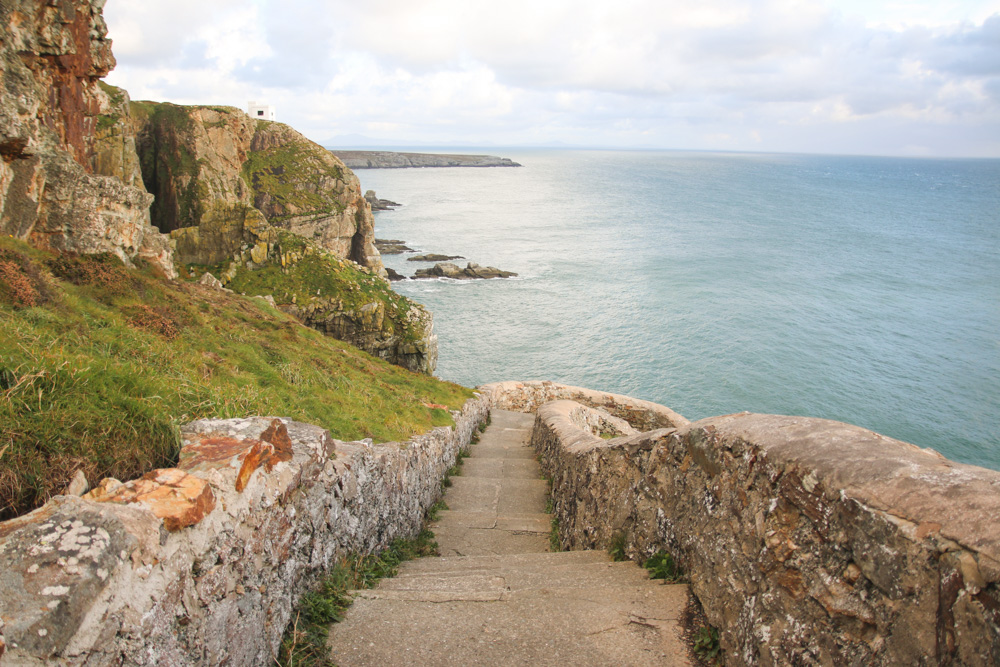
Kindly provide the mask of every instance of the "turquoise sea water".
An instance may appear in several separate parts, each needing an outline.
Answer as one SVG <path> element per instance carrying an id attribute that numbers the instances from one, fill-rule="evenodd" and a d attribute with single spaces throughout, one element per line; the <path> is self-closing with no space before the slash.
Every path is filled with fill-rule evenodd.
<path id="1" fill-rule="evenodd" d="M 691 419 L 742 411 L 815 416 L 849 422 L 941 452 L 956 460 L 1000 469 L 1000 161 L 663 152 L 558 151 L 492 151 L 522 163 L 521 169 L 358 170 L 362 187 L 403 204 L 399 210 L 375 214 L 377 237 L 403 239 L 417 250 L 462 255 L 472 261 L 521 273 L 517 280 L 468 281 L 397 282 L 396 289 L 433 310 L 440 341 L 438 376 L 470 386 L 503 379 L 547 379 L 628 394 L 662 403 Z M 422 264 L 405 261 L 405 256 L 385 256 L 386 264 L 409 276 Z"/>

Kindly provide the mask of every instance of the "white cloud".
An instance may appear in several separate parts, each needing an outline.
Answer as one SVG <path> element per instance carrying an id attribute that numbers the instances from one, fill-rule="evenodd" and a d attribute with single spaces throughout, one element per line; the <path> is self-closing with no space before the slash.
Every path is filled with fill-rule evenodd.
<path id="1" fill-rule="evenodd" d="M 158 3 L 114 0 L 105 8 L 120 68 L 109 78 L 138 97 L 242 105 L 249 99 L 269 99 L 282 118 L 317 139 L 357 132 L 404 143 L 469 142 L 521 143 L 559 141 L 578 144 L 662 147 L 713 147 L 726 136 L 727 147 L 755 150 L 832 150 L 823 136 L 837 136 L 834 150 L 867 152 L 875 140 L 888 152 L 912 151 L 914 146 L 938 153 L 980 153 L 1000 145 L 1000 0 L 970 0 L 963 9 L 955 3 L 788 0 L 621 1 L 615 4 L 582 0 L 508 0 L 499 4 L 454 0 L 371 0 L 361 3 L 338 0 L 214 0 L 210 3 L 176 0 L 168 9 Z M 928 141 L 928 128 L 938 127 L 940 141 Z M 884 122 L 900 125 L 886 135 Z"/>

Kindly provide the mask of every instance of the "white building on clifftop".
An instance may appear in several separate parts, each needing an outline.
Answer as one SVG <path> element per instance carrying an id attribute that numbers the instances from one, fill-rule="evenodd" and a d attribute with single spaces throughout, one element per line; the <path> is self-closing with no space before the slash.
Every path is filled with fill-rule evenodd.
<path id="1" fill-rule="evenodd" d="M 271 121 L 276 121 L 274 106 L 268 105 L 254 101 L 248 101 L 248 113 L 252 118 Z"/>

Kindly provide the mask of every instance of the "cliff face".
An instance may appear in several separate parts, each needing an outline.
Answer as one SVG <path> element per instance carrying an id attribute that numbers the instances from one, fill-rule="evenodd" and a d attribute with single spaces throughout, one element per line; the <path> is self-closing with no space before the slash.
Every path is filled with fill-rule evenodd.
<path id="1" fill-rule="evenodd" d="M 334 156 L 287 125 L 253 119 L 234 107 L 180 106 L 167 103 L 133 102 L 130 111 L 137 129 L 137 149 L 144 183 L 156 198 L 151 209 L 152 221 L 161 231 L 168 232 L 207 225 L 215 229 L 227 224 L 239 228 L 247 206 L 259 210 L 270 225 L 300 235 L 339 257 L 352 260 L 380 273 L 384 270 L 374 243 L 373 219 L 356 177 Z M 179 244 L 179 263 L 217 263 L 239 251 L 239 246 L 224 244 L 200 248 L 196 258 L 186 254 Z M 232 238 L 243 236 L 233 231 Z"/>
<path id="2" fill-rule="evenodd" d="M 0 20 L 5 30 L 0 57 L 0 231 L 44 249 L 82 253 L 112 252 L 128 263 L 140 257 L 151 261 L 169 278 L 177 277 L 175 262 L 181 265 L 220 266 L 224 282 L 243 272 L 278 266 L 289 283 L 296 280 L 283 263 L 278 233 L 288 231 L 336 259 L 349 259 L 366 269 L 374 281 L 386 273 L 374 244 L 373 217 L 355 176 L 335 156 L 286 125 L 255 120 L 236 108 L 130 101 L 127 92 L 99 81 L 116 65 L 101 12 L 104 0 L 4 0 L 0 5 Z M 416 303 L 388 309 L 388 299 L 380 297 L 346 308 L 341 300 L 312 303 L 309 297 L 287 306 L 309 325 L 412 370 L 433 371 L 437 354 L 430 314 Z"/>
<path id="3" fill-rule="evenodd" d="M 168 241 L 150 225 L 148 208 L 152 198 L 139 183 L 115 177 L 129 169 L 127 157 L 108 163 L 94 156 L 104 145 L 98 137 L 99 118 L 117 103 L 98 82 L 115 64 L 101 11 L 103 0 L 63 0 L 46 4 L 31 0 L 5 0 L 0 6 L 0 23 L 4 31 L 0 52 L 0 231 L 41 247 L 74 252 L 113 252 L 127 262 L 141 256 L 150 260 L 171 278 L 175 275 Z M 118 142 L 123 146 L 127 144 L 123 127 Z"/>

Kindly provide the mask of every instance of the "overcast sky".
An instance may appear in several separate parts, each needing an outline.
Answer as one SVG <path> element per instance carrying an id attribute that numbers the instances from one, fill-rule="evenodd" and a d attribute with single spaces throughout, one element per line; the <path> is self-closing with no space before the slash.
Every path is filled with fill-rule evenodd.
<path id="1" fill-rule="evenodd" d="M 544 146 L 551 145 L 905 155 L 1000 157 L 1000 0 L 489 0 L 109 0 L 104 10 L 118 65 L 107 81 L 126 88 L 134 99 L 246 107 L 248 99 L 274 104 L 279 118 L 321 143 L 358 135 L 395 145 Z"/>

